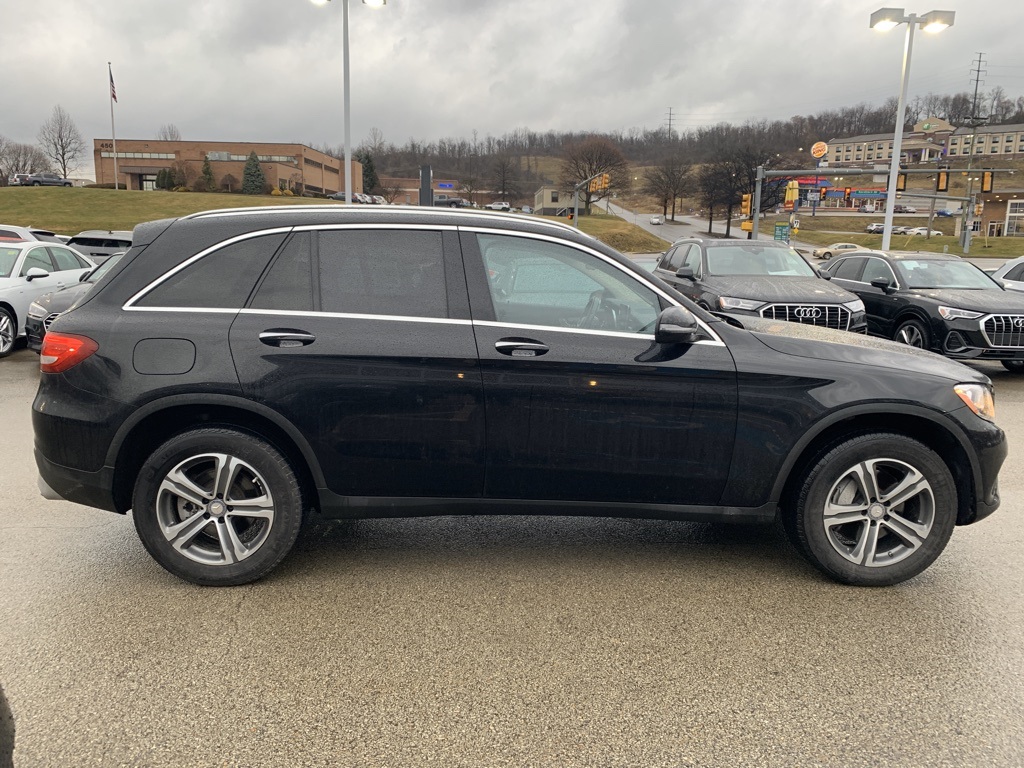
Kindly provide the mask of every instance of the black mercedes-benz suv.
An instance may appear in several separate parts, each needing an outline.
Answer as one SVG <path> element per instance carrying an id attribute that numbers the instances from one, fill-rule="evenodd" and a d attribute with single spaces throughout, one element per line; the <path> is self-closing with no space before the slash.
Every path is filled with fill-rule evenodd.
<path id="1" fill-rule="evenodd" d="M 956 525 L 973 523 L 998 508 L 997 474 L 1006 452 L 987 377 L 960 364 L 895 343 L 790 322 L 711 315 L 597 240 L 558 223 L 498 213 L 388 207 L 299 206 L 209 212 L 137 226 L 130 251 L 73 307 L 53 321 L 41 348 L 41 382 L 33 408 L 36 456 L 44 495 L 132 515 L 143 544 L 163 568 L 205 586 L 241 584 L 266 575 L 290 551 L 306 514 L 332 518 L 476 513 L 569 514 L 754 522 L 781 518 L 792 541 L 819 569 L 848 584 L 889 585 L 917 575 L 938 557 Z"/>

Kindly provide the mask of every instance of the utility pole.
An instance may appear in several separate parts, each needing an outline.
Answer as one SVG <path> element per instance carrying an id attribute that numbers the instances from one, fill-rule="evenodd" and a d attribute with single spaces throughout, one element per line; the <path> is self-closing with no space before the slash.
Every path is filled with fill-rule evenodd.
<path id="1" fill-rule="evenodd" d="M 972 235 L 974 210 L 973 179 L 971 172 L 976 151 L 975 145 L 978 126 L 984 123 L 988 119 L 978 115 L 978 96 L 983 74 L 987 74 L 987 70 L 983 70 L 984 60 L 984 53 L 978 52 L 977 59 L 972 62 L 975 66 L 972 70 L 973 74 L 972 80 L 974 84 L 971 114 L 969 118 L 969 124 L 972 129 L 970 140 L 970 146 L 966 171 L 967 177 L 966 197 L 968 201 L 965 205 L 964 213 L 962 219 L 962 239 L 963 251 L 966 256 L 969 252 Z"/>
<path id="2" fill-rule="evenodd" d="M 673 107 L 668 107 L 667 119 L 667 123 L 668 133 L 670 137 L 674 137 L 673 126 Z"/>

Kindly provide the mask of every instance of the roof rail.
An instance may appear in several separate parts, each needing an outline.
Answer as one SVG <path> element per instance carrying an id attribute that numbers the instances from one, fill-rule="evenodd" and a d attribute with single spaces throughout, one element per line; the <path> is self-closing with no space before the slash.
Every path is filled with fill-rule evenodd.
<path id="1" fill-rule="evenodd" d="M 454 209 L 407 205 L 369 206 L 339 204 L 278 205 L 220 209 L 198 212 L 181 217 L 185 219 L 195 219 L 271 213 L 283 215 L 291 213 L 323 212 L 327 210 L 334 212 L 343 212 L 347 215 L 363 214 L 378 215 L 401 211 L 428 216 L 469 216 L 485 220 L 500 219 L 504 221 L 528 222 L 561 230 L 575 232 L 593 239 L 591 235 L 582 232 L 576 228 L 565 223 L 530 217 L 525 219 L 523 215 L 493 211 L 484 211 L 472 209 Z"/>

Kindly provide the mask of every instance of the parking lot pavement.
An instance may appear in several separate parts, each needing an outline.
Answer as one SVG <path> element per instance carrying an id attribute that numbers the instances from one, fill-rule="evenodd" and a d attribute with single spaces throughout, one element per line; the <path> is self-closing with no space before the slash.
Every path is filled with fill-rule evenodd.
<path id="1" fill-rule="evenodd" d="M 39 498 L 31 452 L 30 404 L 34 393 L 37 358 L 21 350 L 0 363 L 0 460 L 0 680 L 17 721 L 16 766 L 144 765 L 149 766 L 764 766 L 1012 766 L 1024 764 L 1024 559 L 1020 554 L 1024 533 L 1024 381 L 991 364 L 983 368 L 996 382 L 999 420 L 1010 436 L 1010 459 L 1002 474 L 1003 508 L 985 522 L 956 531 L 946 553 L 922 576 L 893 588 L 857 589 L 830 582 L 800 560 L 777 528 L 603 519 L 508 517 L 363 521 L 309 530 L 286 561 L 267 580 L 243 587 L 207 590 L 176 580 L 147 556 L 126 517 Z"/>

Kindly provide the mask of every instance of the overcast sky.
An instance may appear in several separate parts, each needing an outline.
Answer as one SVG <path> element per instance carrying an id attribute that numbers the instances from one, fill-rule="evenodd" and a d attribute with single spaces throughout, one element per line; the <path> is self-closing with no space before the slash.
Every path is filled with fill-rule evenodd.
<path id="1" fill-rule="evenodd" d="M 389 0 L 381 10 L 351 0 L 352 143 L 357 146 L 376 126 L 388 142 L 503 133 L 521 126 L 536 130 L 610 130 L 664 126 L 671 106 L 676 128 L 805 114 L 863 101 L 877 104 L 897 93 L 905 26 L 883 35 L 868 28 L 868 17 L 883 0 Z M 110 136 L 107 61 L 112 61 L 119 102 L 114 108 L 118 138 L 154 138 L 161 124 L 175 123 L 185 139 L 301 142 L 342 144 L 342 0 L 318 8 L 308 0 L 0 0 L 0 26 L 6 33 L 0 49 L 0 136 L 31 143 L 56 103 L 68 110 L 87 140 Z M 915 34 L 910 94 L 968 90 L 972 58 L 983 51 L 987 62 L 984 89 L 1000 85 L 1013 97 L 1024 93 L 1024 63 L 1020 39 L 1024 8 L 1018 0 L 938 0 L 940 4 L 908 8 L 921 14 L 935 7 L 957 11 L 955 26 L 939 35 Z M 90 160 L 79 175 L 92 175 Z"/>

